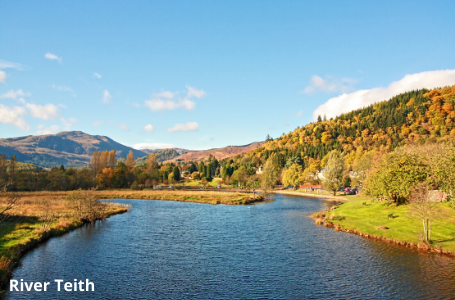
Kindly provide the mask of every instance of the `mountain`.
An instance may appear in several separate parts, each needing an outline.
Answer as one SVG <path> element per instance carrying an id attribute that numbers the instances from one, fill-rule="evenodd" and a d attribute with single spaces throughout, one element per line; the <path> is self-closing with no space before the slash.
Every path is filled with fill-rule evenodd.
<path id="1" fill-rule="evenodd" d="M 10 157 L 15 154 L 17 162 L 31 163 L 43 167 L 48 168 L 61 165 L 70 166 L 83 166 L 89 164 L 91 154 L 95 151 L 115 150 L 118 157 L 125 157 L 131 149 L 136 158 L 146 156 L 146 153 L 121 144 L 105 136 L 87 134 L 80 131 L 69 131 L 59 133 L 54 135 L 28 136 L 14 138 L 0 139 L 0 154 L 4 154 Z"/>
<path id="2" fill-rule="evenodd" d="M 229 146 L 225 147 L 206 150 L 196 151 L 190 151 L 174 158 L 169 161 L 176 161 L 174 160 L 183 161 L 191 161 L 205 159 L 211 155 L 219 160 L 222 159 L 234 156 L 234 155 L 246 153 L 251 151 L 263 145 L 263 142 L 254 142 L 248 145 L 240 146 Z"/>

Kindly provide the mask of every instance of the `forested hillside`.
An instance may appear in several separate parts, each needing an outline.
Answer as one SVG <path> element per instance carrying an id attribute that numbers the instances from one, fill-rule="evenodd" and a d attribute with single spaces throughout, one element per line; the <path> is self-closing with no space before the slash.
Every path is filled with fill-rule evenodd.
<path id="1" fill-rule="evenodd" d="M 275 162 L 283 168 L 289 158 L 297 157 L 304 161 L 312 159 L 321 159 L 330 151 L 336 149 L 347 154 L 360 148 L 363 152 L 375 149 L 382 151 L 389 151 L 406 144 L 419 143 L 444 139 L 451 139 L 455 137 L 455 114 L 454 110 L 455 100 L 455 86 L 429 91 L 424 89 L 405 93 L 379 103 L 341 115 L 334 119 L 327 120 L 320 116 L 318 121 L 299 128 L 274 140 L 269 140 L 261 147 L 249 153 L 249 156 L 254 155 L 264 162 L 273 154 Z"/>
<path id="2" fill-rule="evenodd" d="M 179 156 L 180 155 L 182 155 L 174 149 L 164 149 L 154 152 L 149 152 L 151 153 L 155 153 L 157 162 L 161 162 L 172 159 Z M 136 163 L 137 165 L 141 165 L 145 163 L 147 158 L 146 156 L 138 159 L 137 159 Z"/>

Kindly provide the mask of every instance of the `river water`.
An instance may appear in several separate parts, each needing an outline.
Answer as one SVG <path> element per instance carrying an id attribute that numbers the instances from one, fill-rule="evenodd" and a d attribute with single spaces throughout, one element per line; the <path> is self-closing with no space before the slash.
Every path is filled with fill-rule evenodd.
<path id="1" fill-rule="evenodd" d="M 130 212 L 112 217 L 105 221 L 79 229 L 60 237 L 53 238 L 27 254 L 13 274 L 13 279 L 28 281 L 52 282 L 47 292 L 8 292 L 6 299 L 235 299 L 455 299 L 455 259 L 421 252 L 364 238 L 315 225 L 309 216 L 311 212 L 323 210 L 334 202 L 311 198 L 277 195 L 275 201 L 247 206 L 211 205 L 168 201 L 114 200 L 133 205 Z M 69 281 L 89 279 L 95 286 L 95 292 L 58 292 L 54 278 Z"/>

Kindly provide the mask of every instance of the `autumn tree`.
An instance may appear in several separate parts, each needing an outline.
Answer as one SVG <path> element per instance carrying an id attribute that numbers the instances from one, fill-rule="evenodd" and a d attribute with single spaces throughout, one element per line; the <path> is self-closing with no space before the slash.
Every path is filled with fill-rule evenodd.
<path id="1" fill-rule="evenodd" d="M 157 158 L 155 154 L 154 153 L 150 153 L 147 157 L 146 162 L 146 167 L 147 171 L 149 174 L 153 172 L 152 171 L 156 169 L 158 165 L 157 160 Z"/>
<path id="2" fill-rule="evenodd" d="M 273 188 L 277 181 L 277 179 L 279 174 L 278 168 L 273 162 L 270 158 L 269 160 L 267 160 L 263 168 L 262 175 L 261 173 L 260 181 L 261 187 L 265 195 L 267 195 L 269 189 Z"/>
<path id="3" fill-rule="evenodd" d="M 329 154 L 328 160 L 323 171 L 323 184 L 325 188 L 332 191 L 334 195 L 336 195 L 336 191 L 340 189 L 343 184 L 343 180 L 346 167 L 345 164 L 344 155 L 336 150 L 332 150 Z"/>
<path id="4" fill-rule="evenodd" d="M 298 186 L 301 182 L 302 168 L 301 166 L 297 164 L 293 164 L 289 169 L 285 170 L 284 174 L 282 179 L 285 186 Z"/>
<path id="5" fill-rule="evenodd" d="M 415 152 L 411 152 L 404 149 L 399 149 L 385 155 L 384 155 L 376 170 L 365 180 L 365 188 L 366 194 L 375 197 L 380 197 L 385 196 L 395 201 L 404 201 L 407 196 L 409 196 L 411 189 L 419 183 L 429 179 L 430 167 L 426 162 L 422 154 Z"/>
<path id="6" fill-rule="evenodd" d="M 117 159 L 115 150 L 110 150 L 108 154 L 108 163 L 107 167 L 113 169 L 115 168 L 117 163 Z"/>
<path id="7" fill-rule="evenodd" d="M 134 154 L 132 150 L 130 150 L 126 158 L 126 159 L 125 163 L 130 173 L 131 172 L 132 172 L 134 168 L 135 165 Z"/>

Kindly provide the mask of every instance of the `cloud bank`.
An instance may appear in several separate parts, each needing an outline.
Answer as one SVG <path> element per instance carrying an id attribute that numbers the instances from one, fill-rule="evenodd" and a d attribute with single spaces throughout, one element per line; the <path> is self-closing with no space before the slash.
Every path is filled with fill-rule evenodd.
<path id="1" fill-rule="evenodd" d="M 455 70 L 437 70 L 405 75 L 401 80 L 391 83 L 387 88 L 380 87 L 364 90 L 360 90 L 350 93 L 345 93 L 339 96 L 331 98 L 325 103 L 319 106 L 313 113 L 313 120 L 317 120 L 318 115 L 325 115 L 329 118 L 338 116 L 345 113 L 379 102 L 390 99 L 392 97 L 405 92 L 425 88 L 430 89 L 455 84 Z"/>

